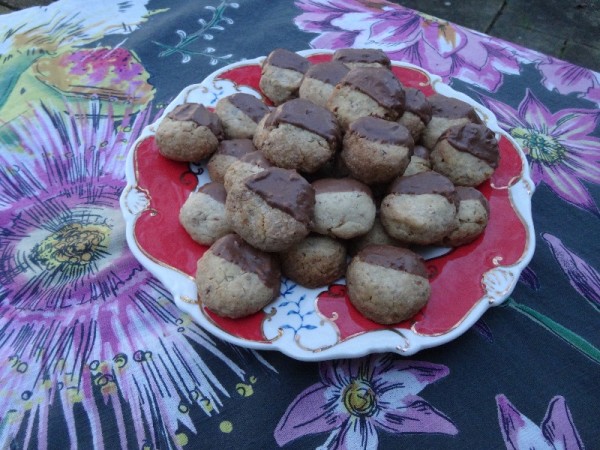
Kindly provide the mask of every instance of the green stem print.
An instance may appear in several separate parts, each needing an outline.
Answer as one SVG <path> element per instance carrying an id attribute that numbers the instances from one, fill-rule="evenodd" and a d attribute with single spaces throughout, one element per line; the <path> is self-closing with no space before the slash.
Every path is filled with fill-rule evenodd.
<path id="1" fill-rule="evenodd" d="M 180 29 L 176 31 L 180 39 L 179 43 L 173 46 L 155 41 L 151 41 L 163 49 L 159 53 L 158 57 L 167 57 L 177 53 L 182 56 L 182 63 L 188 63 L 193 55 L 205 56 L 210 58 L 209 65 L 215 65 L 224 60 L 230 59 L 232 54 L 218 56 L 214 54 L 216 50 L 212 47 L 207 47 L 199 51 L 194 51 L 187 48 L 201 38 L 210 42 L 214 37 L 209 31 L 214 30 L 223 32 L 224 28 L 220 23 L 224 22 L 230 25 L 233 24 L 233 20 L 223 15 L 228 6 L 237 10 L 239 4 L 223 0 L 216 8 L 212 6 L 207 6 L 204 8 L 212 11 L 212 18 L 208 21 L 201 18 L 197 21 L 202 25 L 200 29 L 190 34 Z"/>
<path id="2" fill-rule="evenodd" d="M 506 305 L 537 323 L 560 338 L 587 357 L 597 363 L 600 363 L 600 350 L 582 337 L 560 324 L 541 313 L 527 306 L 516 302 L 513 298 L 508 298 Z"/>

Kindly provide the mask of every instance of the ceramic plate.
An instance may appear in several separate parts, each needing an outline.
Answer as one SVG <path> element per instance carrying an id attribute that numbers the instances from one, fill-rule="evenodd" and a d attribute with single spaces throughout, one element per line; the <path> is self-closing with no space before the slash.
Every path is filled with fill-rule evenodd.
<path id="1" fill-rule="evenodd" d="M 428 96 L 437 92 L 472 104 L 485 122 L 499 137 L 501 161 L 492 178 L 478 189 L 490 200 L 491 217 L 485 233 L 471 244 L 450 251 L 427 261 L 432 289 L 430 301 L 415 317 L 394 326 L 379 325 L 361 316 L 347 300 L 344 280 L 312 291 L 283 278 L 280 296 L 260 312 L 246 318 L 233 320 L 219 317 L 196 302 L 197 294 L 193 279 L 197 260 L 207 248 L 192 241 L 178 222 L 179 209 L 189 194 L 210 180 L 203 164 L 189 164 L 170 161 L 159 155 L 154 138 L 157 125 L 165 114 L 183 102 L 199 102 L 212 109 L 220 98 L 238 92 L 262 96 L 258 87 L 262 57 L 229 65 L 213 73 L 201 83 L 185 88 L 167 108 L 159 120 L 146 128 L 130 150 L 126 163 L 127 186 L 121 197 L 121 205 L 126 222 L 128 243 L 136 258 L 168 288 L 178 306 L 204 328 L 219 338 L 244 347 L 265 350 L 276 350 L 297 359 L 310 361 L 361 356 L 369 353 L 390 351 L 406 355 L 453 340 L 474 324 L 488 308 L 502 303 L 512 291 L 521 272 L 531 259 L 535 247 L 531 211 L 531 198 L 534 188 L 524 154 L 513 140 L 499 128 L 492 112 L 465 95 L 454 90 L 439 79 L 414 65 L 393 62 L 393 71 L 405 86 L 418 88 Z M 313 50 L 300 52 L 314 63 L 330 60 L 332 51 Z"/>

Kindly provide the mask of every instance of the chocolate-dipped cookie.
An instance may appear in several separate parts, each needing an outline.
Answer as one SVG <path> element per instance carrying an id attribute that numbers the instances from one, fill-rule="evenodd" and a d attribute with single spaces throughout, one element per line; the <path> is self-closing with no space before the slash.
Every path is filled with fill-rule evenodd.
<path id="1" fill-rule="evenodd" d="M 451 127 L 441 136 L 431 153 L 431 160 L 433 169 L 449 178 L 454 184 L 464 186 L 477 186 L 490 177 L 498 165 L 500 157 L 498 142 L 494 133 L 483 124 L 468 123 Z"/>
<path id="2" fill-rule="evenodd" d="M 262 91 L 276 106 L 288 100 L 297 97 L 299 88 L 303 77 L 310 66 L 310 62 L 305 58 L 298 54 L 285 49 L 278 48 L 272 51 L 264 61 L 262 65 L 261 75 L 259 86 Z"/>
<path id="3" fill-rule="evenodd" d="M 389 194 L 382 200 L 380 212 L 381 220 L 387 232 L 393 237 L 405 243 L 425 245 L 437 243 L 454 230 L 458 224 L 456 216 L 456 194 L 455 187 L 449 179 L 435 172 L 431 171 L 399 178 L 393 182 L 389 190 Z"/>
<path id="4" fill-rule="evenodd" d="M 199 299 L 206 308 L 223 317 L 239 318 L 258 312 L 278 296 L 280 285 L 280 269 L 274 256 L 256 249 L 249 245 L 240 237 L 234 234 L 228 234 L 215 242 L 198 261 L 195 279 Z"/>
<path id="5" fill-rule="evenodd" d="M 407 176 L 415 174 L 432 170 L 431 166 L 430 153 L 428 149 L 421 145 L 415 145 L 410 161 L 406 169 L 403 174 L 403 176 Z"/>
<path id="6" fill-rule="evenodd" d="M 247 138 L 252 139 L 258 123 L 270 110 L 258 97 L 245 93 L 237 93 L 222 98 L 216 103 L 215 112 L 220 117 L 226 139 L 236 139 Z"/>
<path id="7" fill-rule="evenodd" d="M 207 169 L 211 180 L 221 183 L 224 183 L 224 177 L 227 170 L 232 164 L 240 159 L 245 155 L 252 152 L 257 151 L 250 139 L 232 139 L 221 141 L 215 153 L 212 155 L 207 164 Z"/>
<path id="8" fill-rule="evenodd" d="M 334 115 L 328 110 L 305 99 L 294 99 L 284 103 L 268 114 L 260 123 L 254 137 L 254 144 L 265 156 L 271 163 L 279 167 L 310 173 L 314 172 L 331 159 L 339 146 L 341 139 L 341 131 Z"/>
<path id="9" fill-rule="evenodd" d="M 410 132 L 415 142 L 419 140 L 428 123 L 430 122 L 432 115 L 432 108 L 426 96 L 420 90 L 412 88 L 405 88 L 405 110 L 401 117 L 397 121 L 405 126 Z"/>
<path id="10" fill-rule="evenodd" d="M 367 233 L 353 239 L 349 243 L 349 254 L 354 255 L 364 248 L 370 245 L 386 245 L 398 247 L 404 247 L 405 245 L 396 239 L 390 236 L 382 225 L 379 215 L 377 213 L 372 227 Z"/>
<path id="11" fill-rule="evenodd" d="M 308 235 L 314 211 L 315 199 L 314 190 L 310 184 L 295 171 L 275 167 L 271 167 L 247 178 L 243 182 L 235 183 L 228 192 L 226 203 L 227 218 L 233 230 L 248 242 L 255 247 L 267 252 L 278 252 L 286 249 L 298 242 Z"/>
<path id="12" fill-rule="evenodd" d="M 358 67 L 350 70 L 346 75 L 336 86 L 327 104 L 329 109 L 334 113 L 343 128 L 347 128 L 350 123 L 361 117 L 372 116 L 390 120 L 396 120 L 404 111 L 405 95 L 402 85 L 393 73 L 388 69 L 377 67 Z"/>
<path id="13" fill-rule="evenodd" d="M 431 107 L 432 115 L 430 120 L 422 134 L 421 139 L 425 147 L 432 150 L 437 142 L 440 136 L 449 128 L 456 125 L 463 125 L 467 123 L 483 123 L 474 109 L 470 104 L 458 99 L 447 97 L 441 94 L 436 94 L 427 98 Z"/>
<path id="14" fill-rule="evenodd" d="M 281 268 L 283 275 L 305 287 L 314 288 L 327 285 L 344 276 L 346 269 L 346 246 L 339 241 L 327 236 L 312 234 L 278 255 L 280 258 Z"/>
<path id="15" fill-rule="evenodd" d="M 315 194 L 314 216 L 312 230 L 317 233 L 344 239 L 350 239 L 367 233 L 372 227 L 376 212 L 376 206 L 371 191 L 368 186 L 352 178 L 344 178 L 338 179 L 330 178 L 318 180 L 312 183 Z"/>
<path id="16" fill-rule="evenodd" d="M 299 90 L 299 97 L 309 100 L 318 105 L 326 108 L 328 99 L 331 95 L 335 87 L 347 73 L 350 69 L 340 62 L 324 62 L 326 63 L 314 64 L 308 69 L 303 78 Z"/>
<path id="17" fill-rule="evenodd" d="M 199 103 L 184 103 L 176 107 L 166 115 L 160 123 L 156 131 L 155 138 L 160 153 L 167 158 L 178 161 L 191 162 L 197 162 L 209 156 L 216 151 L 219 141 L 224 138 L 223 130 L 218 116 Z"/>
<path id="18" fill-rule="evenodd" d="M 344 48 L 335 51 L 332 57 L 332 61 L 337 61 L 345 64 L 348 68 L 363 67 L 376 67 L 391 68 L 391 62 L 387 54 L 380 49 L 364 48 Z"/>
<path id="19" fill-rule="evenodd" d="M 191 193 L 182 206 L 179 216 L 180 223 L 192 238 L 197 242 L 206 245 L 210 245 L 223 236 L 231 232 L 231 229 L 227 221 L 225 208 L 226 192 L 222 183 L 211 182 L 202 186 L 198 191 Z"/>
<path id="20" fill-rule="evenodd" d="M 350 124 L 344 136 L 341 156 L 351 175 L 355 178 L 367 184 L 380 183 L 387 183 L 404 172 L 409 163 L 413 151 L 414 143 L 410 133 L 402 124 L 373 117 L 367 116 L 358 119 Z"/>
<path id="21" fill-rule="evenodd" d="M 254 151 L 244 155 L 229 166 L 225 172 L 224 177 L 224 185 L 227 192 L 229 192 L 232 186 L 237 183 L 243 181 L 248 177 L 273 166 L 264 156 L 260 151 Z"/>
<path id="22" fill-rule="evenodd" d="M 409 319 L 425 306 L 431 294 L 431 290 L 426 267 L 422 258 L 412 251 L 398 247 L 373 245 L 363 248 L 351 261 L 346 273 L 347 290 L 350 301 L 364 316 L 380 324 L 393 324 Z"/>
<path id="23" fill-rule="evenodd" d="M 457 216 L 459 226 L 443 239 L 441 243 L 442 245 L 455 247 L 467 244 L 476 239 L 485 229 L 489 220 L 490 209 L 488 201 L 480 191 L 472 187 L 466 187 L 458 186 L 456 189 L 458 205 Z"/>

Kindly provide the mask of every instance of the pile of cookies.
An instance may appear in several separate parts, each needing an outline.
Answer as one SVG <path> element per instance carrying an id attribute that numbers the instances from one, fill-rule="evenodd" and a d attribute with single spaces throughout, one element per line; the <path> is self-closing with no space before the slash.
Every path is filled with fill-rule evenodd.
<path id="1" fill-rule="evenodd" d="M 453 247 L 470 243 L 484 231 L 489 217 L 489 203 L 476 187 L 491 176 L 500 159 L 497 139 L 468 103 L 438 94 L 428 97 L 418 90 L 404 87 L 393 73 L 386 53 L 373 49 L 345 49 L 334 52 L 331 61 L 315 64 L 293 52 L 277 48 L 263 61 L 260 88 L 266 101 L 240 92 L 220 99 L 212 112 L 200 104 L 185 103 L 177 107 L 162 120 L 155 135 L 160 154 L 175 160 L 197 162 L 208 159 L 207 168 L 212 181 L 191 194 L 180 211 L 180 222 L 194 240 L 210 247 L 198 262 L 196 281 L 200 302 L 220 316 L 239 318 L 259 311 L 278 296 L 281 274 L 308 288 L 324 287 L 345 275 L 349 299 L 362 314 L 377 323 L 392 324 L 410 318 L 427 303 L 431 290 L 424 261 L 414 250 L 415 246 L 439 245 Z"/>

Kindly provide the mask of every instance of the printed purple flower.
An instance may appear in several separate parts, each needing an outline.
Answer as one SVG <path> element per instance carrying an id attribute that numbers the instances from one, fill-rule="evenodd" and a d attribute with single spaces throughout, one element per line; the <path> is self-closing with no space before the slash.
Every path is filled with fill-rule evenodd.
<path id="1" fill-rule="evenodd" d="M 591 135 L 597 126 L 600 118 L 600 110 L 565 109 L 552 113 L 528 89 L 517 110 L 499 101 L 485 96 L 481 99 L 496 116 L 501 127 L 508 131 L 513 138 L 519 143 L 528 156 L 532 171 L 532 177 L 536 185 L 543 182 L 560 197 L 576 206 L 598 214 L 598 209 L 592 197 L 580 180 L 596 184 L 600 182 L 600 139 Z"/>
<path id="2" fill-rule="evenodd" d="M 480 33 L 459 27 L 448 22 L 383 1 L 299 0 L 295 4 L 306 12 L 296 18 L 295 24 L 304 31 L 321 33 L 311 43 L 311 47 L 333 49 L 346 47 L 381 48 L 393 59 L 413 63 L 440 76 L 447 82 L 452 78 L 458 78 L 491 91 L 495 90 L 500 84 L 504 73 L 514 74 L 518 72 L 518 61 L 507 49 L 496 41 Z"/>
<path id="3" fill-rule="evenodd" d="M 542 237 L 548 244 L 554 256 L 564 272 L 567 276 L 572 287 L 581 295 L 590 301 L 596 308 L 600 309 L 600 275 L 598 271 L 566 247 L 559 238 L 548 233 L 543 233 Z"/>
<path id="4" fill-rule="evenodd" d="M 275 431 L 275 439 L 280 446 L 307 434 L 330 433 L 324 447 L 344 449 L 377 448 L 378 440 L 378 430 L 396 434 L 405 433 L 432 433 L 455 434 L 459 431 L 450 420 L 417 395 L 428 385 L 446 376 L 449 372 L 447 367 L 430 363 L 399 359 L 388 355 L 374 355 L 360 359 L 332 361 L 320 364 L 320 382 L 309 387 L 296 398 L 283 415 Z"/>
<path id="5" fill-rule="evenodd" d="M 562 396 L 556 396 L 550 402 L 541 426 L 537 426 L 528 418 L 517 410 L 505 396 L 501 394 L 496 396 L 499 422 L 501 430 L 507 449 L 514 450 L 583 450 L 584 446 L 572 420 L 571 414 L 565 400 Z"/>
<path id="6" fill-rule="evenodd" d="M 595 103 L 600 106 L 600 73 L 559 60 L 549 57 L 544 57 L 538 64 L 538 68 L 543 75 L 542 84 L 550 90 L 556 89 L 560 94 L 565 95 L 576 93 L 579 97 L 587 99 Z"/>

